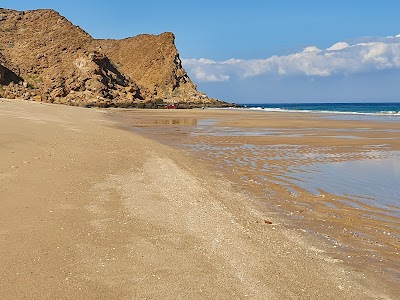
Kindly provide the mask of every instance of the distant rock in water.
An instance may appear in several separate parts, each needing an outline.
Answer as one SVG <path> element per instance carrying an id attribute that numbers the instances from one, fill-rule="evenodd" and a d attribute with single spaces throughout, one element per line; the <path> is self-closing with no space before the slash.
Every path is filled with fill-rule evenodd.
<path id="1" fill-rule="evenodd" d="M 175 37 L 171 32 L 158 35 L 142 35 L 121 40 L 96 40 L 53 10 L 18 11 L 5 9 L 0 9 L 0 97 L 22 99 L 83 106 L 118 107 L 152 107 L 166 103 L 178 103 L 183 106 L 197 106 L 201 105 L 226 106 L 227 103 L 210 98 L 198 91 L 196 85 L 192 82 L 183 68 L 174 41 Z"/>

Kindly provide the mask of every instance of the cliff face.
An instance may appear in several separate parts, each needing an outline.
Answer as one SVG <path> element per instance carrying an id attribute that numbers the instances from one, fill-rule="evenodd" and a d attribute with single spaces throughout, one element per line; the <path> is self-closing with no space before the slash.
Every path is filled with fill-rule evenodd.
<path id="1" fill-rule="evenodd" d="M 174 43 L 174 36 L 171 32 L 158 35 L 142 35 L 122 40 L 96 40 L 53 10 L 41 10 L 22 12 L 12 10 L 0 9 L 0 85 L 1 83 L 0 96 L 11 98 L 19 97 L 26 99 L 75 105 L 116 106 L 136 106 L 142 102 L 154 101 L 177 102 L 210 103 L 216 102 L 198 91 L 182 67 L 178 52 Z"/>
<path id="2" fill-rule="evenodd" d="M 164 33 L 158 36 L 150 35 L 140 35 L 136 37 L 119 40 L 103 40 L 97 41 L 103 50 L 116 64 L 121 71 L 135 81 L 141 88 L 143 95 L 147 98 L 169 98 L 180 95 L 185 96 L 201 96 L 201 93 L 197 92 L 196 85 L 192 83 L 186 72 L 182 67 L 178 52 L 174 43 L 175 36 L 171 33 Z"/>

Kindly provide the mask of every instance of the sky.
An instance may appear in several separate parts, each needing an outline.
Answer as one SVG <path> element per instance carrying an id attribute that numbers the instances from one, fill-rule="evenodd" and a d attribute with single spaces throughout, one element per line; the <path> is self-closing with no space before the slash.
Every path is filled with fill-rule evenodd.
<path id="1" fill-rule="evenodd" d="M 183 65 L 192 80 L 198 85 L 198 89 L 215 98 L 238 103 L 321 102 L 400 102 L 400 1 L 396 0 L 248 0 L 219 1 L 215 0 L 183 1 L 148 0 L 144 1 L 121 0 L 117 1 L 72 0 L 66 1 L 42 0 L 0 0 L 0 7 L 21 10 L 44 8 L 54 9 L 96 38 L 123 38 L 145 33 L 157 34 L 167 31 L 173 32 Z"/>

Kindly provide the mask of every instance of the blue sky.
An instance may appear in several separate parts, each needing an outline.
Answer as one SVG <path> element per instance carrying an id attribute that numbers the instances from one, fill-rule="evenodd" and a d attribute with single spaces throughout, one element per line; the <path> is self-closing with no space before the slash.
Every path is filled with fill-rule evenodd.
<path id="1" fill-rule="evenodd" d="M 175 32 L 177 46 L 189 75 L 202 91 L 213 97 L 236 102 L 309 102 L 400 101 L 400 36 L 396 37 L 400 32 L 400 1 L 396 0 L 337 0 L 333 1 L 327 0 L 233 1 L 164 1 L 111 1 L 75 0 L 65 1 L 43 0 L 0 0 L 0 7 L 22 10 L 41 8 L 53 8 L 96 38 L 122 38 L 144 33 L 158 34 L 165 31 Z"/>

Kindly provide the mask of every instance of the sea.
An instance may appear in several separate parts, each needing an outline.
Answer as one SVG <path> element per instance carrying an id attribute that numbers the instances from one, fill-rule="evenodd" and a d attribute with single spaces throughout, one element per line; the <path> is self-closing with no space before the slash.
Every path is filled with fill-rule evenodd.
<path id="1" fill-rule="evenodd" d="M 248 104 L 239 104 L 243 108 L 270 111 L 306 112 L 317 113 L 353 114 L 356 115 L 385 115 L 400 116 L 400 102 L 392 103 L 385 103 L 288 103 Z"/>

